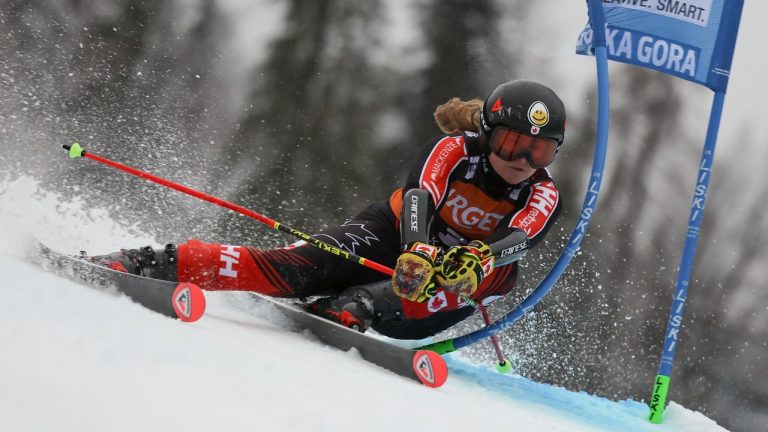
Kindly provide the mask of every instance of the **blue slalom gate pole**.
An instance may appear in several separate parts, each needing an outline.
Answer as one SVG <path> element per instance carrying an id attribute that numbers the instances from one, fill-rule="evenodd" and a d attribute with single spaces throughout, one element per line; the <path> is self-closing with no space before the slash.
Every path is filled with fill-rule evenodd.
<path id="1" fill-rule="evenodd" d="M 653 423 L 661 423 L 669 388 L 671 374 L 688 291 L 689 284 L 704 208 L 706 201 L 714 154 L 725 97 L 725 91 L 719 91 L 715 93 L 706 136 L 689 218 L 686 237 L 667 327 L 657 375 L 651 399 L 649 420 Z"/>
<path id="2" fill-rule="evenodd" d="M 610 60 L 655 70 L 705 86 L 715 92 L 689 218 L 687 232 L 657 376 L 650 404 L 650 422 L 661 423 L 669 387 L 669 381 L 679 337 L 692 268 L 704 209 L 714 153 L 727 85 L 729 80 L 744 0 L 709 0 L 696 3 L 697 16 L 649 7 L 642 2 L 625 2 L 603 1 L 605 30 L 613 43 L 608 44 Z M 591 41 L 586 27 L 577 43 L 577 54 L 592 55 Z M 591 26 L 595 33 L 599 30 Z"/>
<path id="3" fill-rule="evenodd" d="M 489 326 L 463 336 L 430 344 L 420 348 L 433 350 L 442 353 L 450 352 L 473 344 L 504 331 L 531 310 L 551 289 L 558 280 L 578 250 L 580 244 L 586 233 L 592 215 L 595 209 L 602 179 L 607 148 L 610 111 L 609 86 L 606 42 L 604 29 L 605 25 L 601 0 L 589 0 L 589 14 L 593 29 L 600 29 L 594 31 L 598 89 L 598 115 L 596 143 L 591 176 L 587 192 L 578 221 L 564 250 L 553 267 L 541 283 L 514 309 Z"/>

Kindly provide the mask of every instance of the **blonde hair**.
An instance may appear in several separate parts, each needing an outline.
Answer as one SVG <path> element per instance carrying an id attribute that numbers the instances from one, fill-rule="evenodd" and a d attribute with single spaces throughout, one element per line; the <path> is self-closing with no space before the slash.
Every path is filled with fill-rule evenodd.
<path id="1" fill-rule="evenodd" d="M 447 134 L 457 130 L 465 130 L 478 132 L 480 128 L 480 112 L 484 102 L 478 99 L 474 99 L 467 101 L 463 101 L 459 98 L 453 98 L 445 103 L 438 106 L 433 114 L 438 127 Z"/>

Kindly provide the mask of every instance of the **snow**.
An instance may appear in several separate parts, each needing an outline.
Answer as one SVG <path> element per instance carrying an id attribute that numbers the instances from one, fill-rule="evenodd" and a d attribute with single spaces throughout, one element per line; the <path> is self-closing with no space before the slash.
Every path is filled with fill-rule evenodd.
<path id="1" fill-rule="evenodd" d="M 38 236 L 66 253 L 85 248 L 118 248 L 122 243 L 139 245 L 152 238 L 114 225 L 103 213 L 84 211 L 81 203 L 61 203 L 55 195 L 35 194 L 36 182 L 23 178 L 0 187 L 0 232 L 4 240 L 0 246 L 0 424 L 2 431 L 136 431 L 169 430 L 201 431 L 222 430 L 351 431 L 433 430 L 644 431 L 724 431 L 704 415 L 671 403 L 663 425 L 652 425 L 645 420 L 647 405 L 637 401 L 617 402 L 534 382 L 518 376 L 499 375 L 487 365 L 471 365 L 458 353 L 448 357 L 451 376 L 443 388 L 429 389 L 364 361 L 354 352 L 342 352 L 318 343 L 310 335 L 290 331 L 290 323 L 241 293 L 208 293 L 208 311 L 198 323 L 184 323 L 155 314 L 119 295 L 103 292 L 57 277 L 26 261 L 26 251 Z"/>

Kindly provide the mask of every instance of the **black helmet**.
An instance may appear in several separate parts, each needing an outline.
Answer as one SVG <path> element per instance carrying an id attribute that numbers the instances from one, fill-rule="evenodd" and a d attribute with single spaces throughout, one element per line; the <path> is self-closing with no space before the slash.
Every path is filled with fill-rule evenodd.
<path id="1" fill-rule="evenodd" d="M 505 126 L 509 128 L 537 138 L 548 138 L 556 140 L 559 148 L 563 141 L 565 128 L 566 114 L 564 105 L 560 98 L 549 88 L 537 82 L 522 80 L 517 80 L 500 85 L 488 96 L 481 110 L 481 133 L 489 138 L 495 126 Z"/>

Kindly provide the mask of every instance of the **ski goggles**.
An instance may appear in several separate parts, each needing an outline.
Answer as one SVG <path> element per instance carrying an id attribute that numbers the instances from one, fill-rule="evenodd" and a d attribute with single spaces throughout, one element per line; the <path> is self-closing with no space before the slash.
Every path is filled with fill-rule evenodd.
<path id="1" fill-rule="evenodd" d="M 511 129 L 501 126 L 497 126 L 492 132 L 489 143 L 490 150 L 500 158 L 506 161 L 511 161 L 525 156 L 532 168 L 543 168 L 551 164 L 555 157 L 559 143 L 554 139 L 533 137 Z"/>

